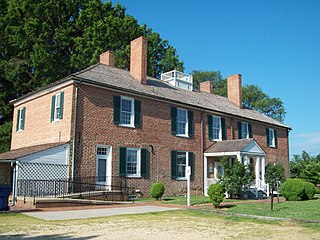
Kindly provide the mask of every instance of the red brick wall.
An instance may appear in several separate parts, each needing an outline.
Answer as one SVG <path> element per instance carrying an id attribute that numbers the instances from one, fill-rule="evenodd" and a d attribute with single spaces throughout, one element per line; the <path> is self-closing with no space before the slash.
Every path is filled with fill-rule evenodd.
<path id="1" fill-rule="evenodd" d="M 191 151 L 195 153 L 195 179 L 191 187 L 195 190 L 203 190 L 203 157 L 201 151 L 201 112 L 194 110 L 195 134 L 192 139 L 178 137 L 171 135 L 171 130 L 170 107 L 174 105 L 140 97 L 133 97 L 141 102 L 142 128 L 130 128 L 118 126 L 113 123 L 113 95 L 129 96 L 108 90 L 81 85 L 78 98 L 77 121 L 77 136 L 76 174 L 84 176 L 95 176 L 96 166 L 95 150 L 97 144 L 112 146 L 112 175 L 118 176 L 119 154 L 119 147 L 127 147 L 146 148 L 150 153 L 150 178 L 146 179 L 142 178 L 129 180 L 130 185 L 141 190 L 144 195 L 148 195 L 150 186 L 154 182 L 158 180 L 164 183 L 166 188 L 166 195 L 174 194 L 186 192 L 186 181 L 181 181 L 171 180 L 170 163 L 170 154 L 171 150 L 176 150 Z M 278 148 L 271 148 L 266 145 L 266 140 L 265 125 L 250 122 L 252 125 L 253 137 L 267 154 L 266 162 L 278 162 L 284 165 L 288 173 L 288 149 L 286 133 L 286 129 L 276 128 L 278 136 Z M 238 119 L 221 116 L 226 119 L 227 135 L 227 140 L 238 139 L 237 123 Z M 203 119 L 205 140 L 204 143 L 204 150 L 213 143 L 208 138 L 207 113 L 203 113 Z M 154 150 L 154 154 L 151 154 L 151 144 Z"/>
<path id="2" fill-rule="evenodd" d="M 74 86 L 70 85 L 64 87 L 60 87 L 36 97 L 31 100 L 26 100 L 21 103 L 14 104 L 14 111 L 12 132 L 11 149 L 16 149 L 31 146 L 48 143 L 69 141 L 71 138 L 71 121 L 73 102 L 73 92 Z M 63 117 L 60 121 L 54 122 L 50 122 L 51 112 L 51 100 L 52 96 L 62 91 L 64 91 L 64 104 Z M 26 107 L 25 122 L 25 126 L 23 131 L 16 132 L 17 112 L 21 107 Z"/>
<path id="3" fill-rule="evenodd" d="M 144 98 L 136 97 L 134 98 L 141 101 L 142 128 L 130 128 L 118 126 L 113 123 L 113 95 L 124 96 L 126 95 L 98 88 L 81 85 L 78 98 L 77 131 L 77 141 L 76 174 L 84 176 L 94 176 L 96 169 L 95 149 L 97 144 L 102 144 L 112 146 L 112 174 L 118 177 L 119 154 L 119 147 L 129 147 L 146 148 L 150 153 L 150 179 L 129 179 L 130 185 L 140 189 L 144 195 L 148 195 L 150 186 L 154 182 L 158 180 L 164 183 L 166 188 L 166 194 L 181 193 L 186 191 L 186 181 L 171 181 L 170 162 L 170 154 L 172 150 L 192 151 L 195 155 L 195 179 L 192 183 L 191 187 L 201 191 L 203 187 L 203 158 L 201 152 L 200 121 L 200 112 L 194 111 L 195 131 L 194 138 L 191 139 L 178 137 L 171 135 L 170 104 Z M 154 150 L 154 154 L 152 154 L 150 145 L 152 145 Z"/>

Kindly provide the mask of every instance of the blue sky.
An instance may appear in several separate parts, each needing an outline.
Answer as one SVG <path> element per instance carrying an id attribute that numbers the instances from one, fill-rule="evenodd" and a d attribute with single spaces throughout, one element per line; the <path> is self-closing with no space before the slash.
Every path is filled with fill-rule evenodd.
<path id="1" fill-rule="evenodd" d="M 290 133 L 290 155 L 300 154 L 303 149 L 313 155 L 320 153 L 320 13 L 320 1 L 316 0 L 258 0 L 210 0 L 184 0 L 163 0 L 159 1 L 141 0 L 118 0 L 119 3 L 127 8 L 127 13 L 138 19 L 139 24 L 145 24 L 160 34 L 162 38 L 168 40 L 170 44 L 176 48 L 180 59 L 184 62 L 185 72 L 189 73 L 193 70 L 219 70 L 224 77 L 237 73 L 242 73 L 243 84 L 256 84 L 271 97 L 279 97 L 284 103 L 287 112 L 285 123 L 294 129 Z"/>

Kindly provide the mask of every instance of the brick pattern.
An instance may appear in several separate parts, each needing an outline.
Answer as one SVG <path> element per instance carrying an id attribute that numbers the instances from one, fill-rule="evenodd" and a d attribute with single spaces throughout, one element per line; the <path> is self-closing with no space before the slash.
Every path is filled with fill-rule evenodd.
<path id="1" fill-rule="evenodd" d="M 11 150 L 31 146 L 48 143 L 69 141 L 71 138 L 71 122 L 72 112 L 73 92 L 74 86 L 70 85 L 46 94 L 30 101 L 23 102 L 22 104 L 14 106 L 13 126 L 12 131 Z M 64 102 L 63 119 L 56 122 L 50 122 L 51 110 L 51 100 L 52 96 L 62 91 L 64 91 Z M 25 126 L 23 131 L 16 132 L 17 112 L 21 107 L 26 107 L 25 122 Z"/>
<path id="2" fill-rule="evenodd" d="M 146 84 L 147 74 L 147 39 L 142 36 L 132 41 L 131 42 L 131 51 L 130 68 L 130 72 L 133 77 L 137 80 L 144 84 Z"/>
<path id="3" fill-rule="evenodd" d="M 108 65 L 109 66 L 114 67 L 115 65 L 114 53 L 111 51 L 107 51 L 105 52 L 100 55 L 99 62 L 102 64 Z"/>
<path id="4" fill-rule="evenodd" d="M 241 74 L 233 74 L 235 75 L 228 76 L 227 79 L 228 98 L 229 100 L 230 101 L 239 107 L 242 108 L 242 78 Z"/>
<path id="5" fill-rule="evenodd" d="M 212 81 L 208 80 L 209 81 L 201 82 L 200 85 L 200 91 L 203 92 L 213 93 L 213 86 Z"/>

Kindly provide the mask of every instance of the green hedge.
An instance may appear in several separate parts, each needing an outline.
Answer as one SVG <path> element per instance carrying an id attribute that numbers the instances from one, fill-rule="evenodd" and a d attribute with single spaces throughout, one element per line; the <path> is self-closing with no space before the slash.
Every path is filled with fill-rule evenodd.
<path id="1" fill-rule="evenodd" d="M 315 186 L 311 183 L 307 182 L 302 179 L 295 178 L 291 179 L 285 180 L 287 181 L 281 185 L 281 192 L 286 199 L 286 200 L 291 201 L 309 200 L 313 198 L 314 195 L 316 190 Z"/>
<path id="2" fill-rule="evenodd" d="M 153 183 L 150 190 L 150 195 L 157 200 L 159 200 L 162 196 L 165 190 L 164 184 L 159 182 L 155 183 Z"/>
<path id="3" fill-rule="evenodd" d="M 212 202 L 214 207 L 217 208 L 219 207 L 220 203 L 224 200 L 224 196 L 225 190 L 223 186 L 224 185 L 218 184 L 220 183 L 216 183 L 211 185 L 210 185 L 207 193 L 210 198 L 210 199 Z"/>

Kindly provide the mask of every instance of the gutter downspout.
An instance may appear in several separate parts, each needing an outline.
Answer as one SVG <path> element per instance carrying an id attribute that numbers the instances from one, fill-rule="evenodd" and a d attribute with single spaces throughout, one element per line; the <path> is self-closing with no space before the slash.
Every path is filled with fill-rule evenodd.
<path id="1" fill-rule="evenodd" d="M 201 111 L 201 116 L 200 114 L 201 120 L 200 124 L 201 144 L 200 142 L 201 146 L 200 149 L 201 155 L 201 159 L 203 159 L 203 192 L 205 195 L 205 181 L 206 181 L 208 180 L 204 178 L 206 174 L 204 173 L 206 172 L 204 172 L 206 168 L 204 166 L 205 162 L 204 155 L 204 141 L 205 141 L 203 128 L 204 124 L 203 123 L 203 115 L 204 111 Z"/>
<path id="2" fill-rule="evenodd" d="M 77 110 L 78 93 L 78 89 L 77 85 L 75 91 L 74 108 L 74 115 L 73 119 L 72 134 L 72 151 L 71 174 L 71 180 L 73 183 L 74 177 L 74 170 L 75 152 L 75 142 L 76 128 Z M 72 193 L 74 187 L 72 183 L 72 185 Z"/>

